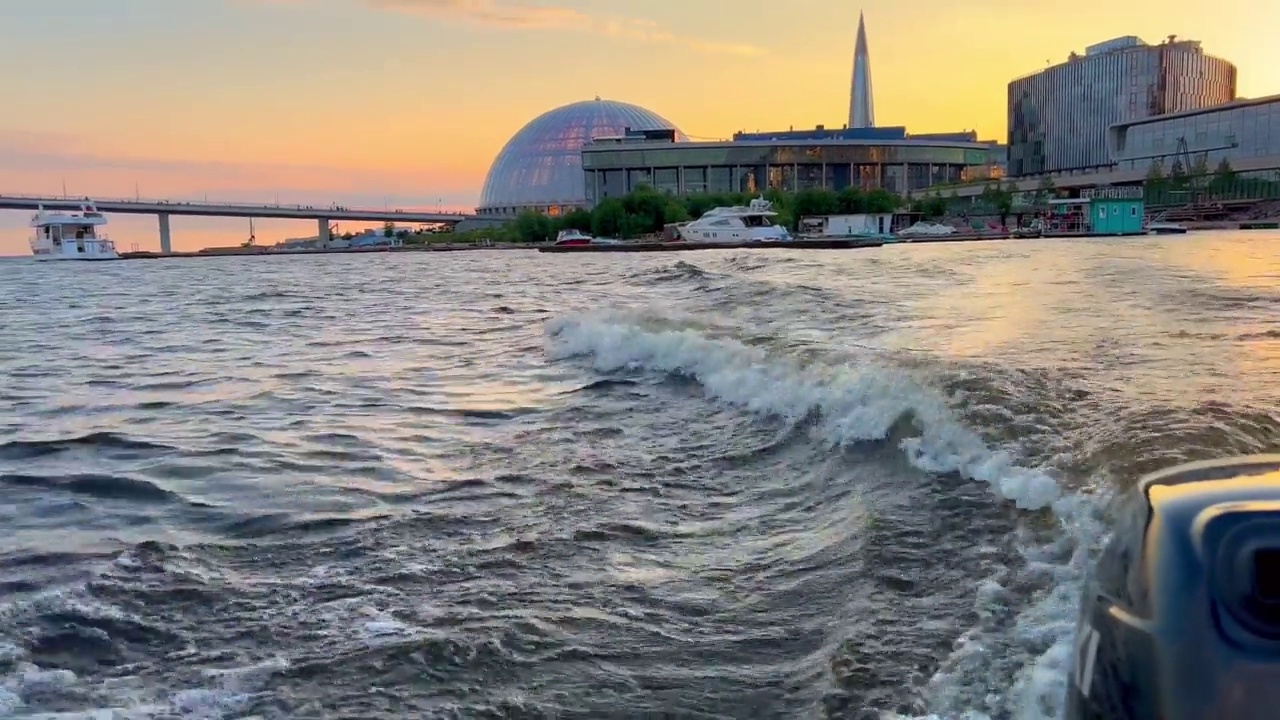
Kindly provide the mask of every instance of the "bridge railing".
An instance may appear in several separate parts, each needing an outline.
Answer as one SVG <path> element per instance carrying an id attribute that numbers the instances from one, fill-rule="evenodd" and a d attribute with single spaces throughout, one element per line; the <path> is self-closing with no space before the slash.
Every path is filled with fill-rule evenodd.
<path id="1" fill-rule="evenodd" d="M 466 212 L 413 207 L 380 208 L 339 205 L 320 206 L 303 203 L 261 203 L 226 201 L 164 199 L 132 197 L 132 198 L 56 196 L 9 193 L 0 193 L 0 200 L 11 199 L 45 201 L 71 204 L 79 202 L 128 204 L 133 205 L 166 205 L 208 208 L 282 210 L 309 211 L 324 210 L 339 212 L 380 214 L 393 213 L 425 215 L 466 216 Z"/>

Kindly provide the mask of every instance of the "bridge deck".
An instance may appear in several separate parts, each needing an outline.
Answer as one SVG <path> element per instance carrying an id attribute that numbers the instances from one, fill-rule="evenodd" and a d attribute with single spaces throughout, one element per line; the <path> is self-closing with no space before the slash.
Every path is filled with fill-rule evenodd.
<path id="1" fill-rule="evenodd" d="M 320 207 L 302 205 L 196 202 L 157 200 L 97 199 L 89 198 L 98 210 L 106 213 L 201 216 L 208 217 L 242 217 L 310 220 L 403 222 L 401 223 L 456 223 L 476 217 L 460 213 L 434 212 L 413 209 L 388 209 L 354 208 L 342 206 Z M 19 195 L 0 195 L 0 209 L 19 210 L 35 210 L 42 205 L 49 208 L 73 206 L 85 202 L 85 198 L 69 198 Z"/>

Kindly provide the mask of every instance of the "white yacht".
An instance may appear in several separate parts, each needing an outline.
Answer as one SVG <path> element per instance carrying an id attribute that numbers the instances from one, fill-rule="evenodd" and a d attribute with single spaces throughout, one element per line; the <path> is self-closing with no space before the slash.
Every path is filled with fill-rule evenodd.
<path id="1" fill-rule="evenodd" d="M 921 220 L 906 228 L 898 232 L 898 235 L 906 237 L 927 236 L 939 236 L 952 235 L 957 233 L 956 227 L 936 222 Z"/>
<path id="2" fill-rule="evenodd" d="M 30 224 L 36 232 L 29 242 L 36 260 L 114 260 L 119 258 L 113 242 L 98 231 L 108 222 L 92 203 L 84 202 L 76 209 L 65 208 L 47 209 L 40 205 Z"/>
<path id="3" fill-rule="evenodd" d="M 682 240 L 694 243 L 722 243 L 731 244 L 768 241 L 788 241 L 793 238 L 784 227 L 775 224 L 772 219 L 778 214 L 771 210 L 771 203 L 761 198 L 750 200 L 749 206 L 720 207 L 710 210 L 697 219 L 679 226 L 677 230 Z"/>
<path id="4" fill-rule="evenodd" d="M 570 228 L 559 231 L 554 242 L 555 245 L 585 245 L 592 244 L 594 240 L 592 236 L 577 229 Z"/>

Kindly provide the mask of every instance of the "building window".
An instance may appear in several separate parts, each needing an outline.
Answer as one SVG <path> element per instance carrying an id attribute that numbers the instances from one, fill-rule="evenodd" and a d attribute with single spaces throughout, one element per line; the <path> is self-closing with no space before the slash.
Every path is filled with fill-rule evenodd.
<path id="1" fill-rule="evenodd" d="M 661 192 L 672 194 L 676 194 L 680 193 L 679 174 L 678 168 L 661 168 L 654 171 L 654 188 Z"/>
<path id="2" fill-rule="evenodd" d="M 727 193 L 733 191 L 733 179 L 732 168 L 728 167 L 709 167 L 707 173 L 707 191 L 713 193 Z"/>
<path id="3" fill-rule="evenodd" d="M 797 174 L 796 189 L 801 190 L 820 188 L 824 187 L 824 176 L 823 165 L 819 164 L 804 164 L 797 167 Z"/>
<path id="4" fill-rule="evenodd" d="M 628 187 L 629 191 L 633 191 L 642 185 L 652 187 L 653 185 L 653 179 L 649 169 L 645 168 L 641 169 L 631 169 L 629 172 L 629 182 Z"/>
<path id="5" fill-rule="evenodd" d="M 699 194 L 707 192 L 707 169 L 704 167 L 686 167 L 684 170 L 684 189 L 686 193 L 695 194 Z"/>
<path id="6" fill-rule="evenodd" d="M 1134 205 L 1130 207 L 1130 213 L 1131 217 L 1137 217 L 1138 213 L 1138 206 Z"/>
<path id="7" fill-rule="evenodd" d="M 783 167 L 772 165 L 767 168 L 767 177 L 766 188 L 773 189 L 781 190 L 785 189 L 784 182 Z M 792 178 L 795 177 L 790 173 L 787 175 Z"/>

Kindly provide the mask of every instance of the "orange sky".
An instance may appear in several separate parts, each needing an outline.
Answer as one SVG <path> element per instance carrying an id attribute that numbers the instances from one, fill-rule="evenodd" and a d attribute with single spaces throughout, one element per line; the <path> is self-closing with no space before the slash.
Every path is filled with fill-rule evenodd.
<path id="1" fill-rule="evenodd" d="M 1169 33 L 1194 38 L 1239 66 L 1241 95 L 1280 94 L 1280 15 L 1256 0 L 1221 0 L 1210 5 L 1189 0 L 1081 0 L 1067 5 L 1039 0 L 817 0 L 714 2 L 710 0 L 579 0 L 558 5 L 444 0 L 45 0 L 0 7 L 0 60 L 23 73 L 5 79 L 13 108 L 0 119 L 0 192 L 80 195 L 228 199 L 357 205 L 473 206 L 489 163 L 505 141 L 528 120 L 555 106 L 599 95 L 652 108 L 694 137 L 723 138 L 735 131 L 840 124 L 845 120 L 853 39 L 859 10 L 866 12 L 878 124 L 904 124 L 913 132 L 977 129 L 984 137 L 1004 139 L 1006 82 L 1103 39 L 1132 33 L 1154 43 Z M 176 249 L 237 241 L 248 229 L 243 221 L 174 220 Z M 156 244 L 153 218 L 112 217 L 112 234 L 122 246 Z M 0 254 L 25 254 L 26 213 L 0 213 Z M 38 99 L 55 86 L 76 87 L 78 111 L 40 109 Z M 69 38 L 65 55 L 29 62 L 52 27 Z M 257 233 L 264 240 L 313 233 L 313 224 L 264 224 Z"/>

